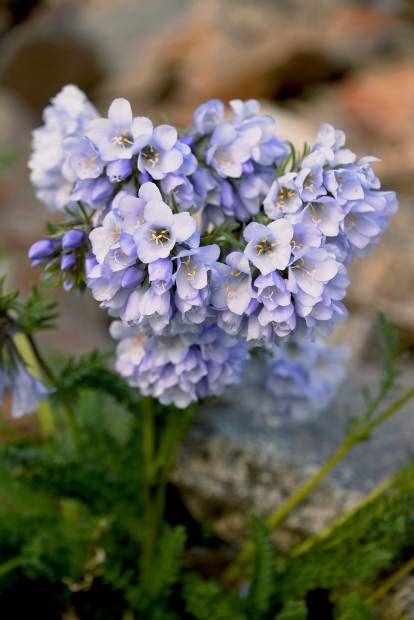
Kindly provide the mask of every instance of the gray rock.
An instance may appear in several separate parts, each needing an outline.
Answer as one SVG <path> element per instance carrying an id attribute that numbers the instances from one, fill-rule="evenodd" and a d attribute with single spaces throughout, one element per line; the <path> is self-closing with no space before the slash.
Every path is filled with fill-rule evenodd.
<path id="1" fill-rule="evenodd" d="M 262 367 L 256 363 L 251 365 L 241 385 L 229 390 L 223 399 L 202 408 L 184 444 L 174 478 L 185 492 L 192 510 L 208 521 L 226 538 L 237 540 L 243 534 L 248 514 L 254 511 L 264 515 L 270 514 L 301 484 L 307 480 L 325 461 L 342 441 L 351 415 L 363 411 L 363 401 L 360 389 L 364 384 L 373 386 L 379 378 L 379 368 L 364 352 L 372 348 L 369 320 L 359 316 L 351 319 L 346 332 L 354 335 L 346 341 L 354 349 L 350 361 L 349 377 L 341 389 L 335 404 L 327 411 L 304 422 L 281 418 L 274 398 L 264 387 Z M 357 500 L 407 462 L 414 448 L 414 404 L 411 404 L 378 430 L 369 442 L 357 446 L 309 498 L 287 520 L 280 535 L 292 542 L 304 534 L 315 532 L 354 504 Z M 401 391 L 409 386 L 414 374 L 412 366 L 408 366 L 400 381 Z"/>

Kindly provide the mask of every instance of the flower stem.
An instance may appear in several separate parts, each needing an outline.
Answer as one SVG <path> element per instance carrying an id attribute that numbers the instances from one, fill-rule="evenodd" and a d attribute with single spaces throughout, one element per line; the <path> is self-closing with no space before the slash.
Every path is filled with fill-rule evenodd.
<path id="1" fill-rule="evenodd" d="M 277 528 L 285 519 L 310 493 L 316 489 L 319 485 L 343 459 L 352 449 L 355 445 L 364 440 L 379 426 L 389 419 L 401 409 L 407 403 L 414 398 L 414 388 L 411 388 L 402 396 L 391 404 L 380 414 L 373 419 L 370 419 L 356 430 L 352 431 L 338 448 L 318 471 L 307 481 L 301 486 L 273 513 L 268 517 L 267 522 L 271 530 Z M 228 580 L 234 579 L 239 573 L 240 568 L 249 560 L 252 552 L 252 547 L 251 543 L 247 543 L 240 553 L 234 564 L 228 570 L 226 576 Z M 372 414 L 372 405 L 368 409 Z"/>
<path id="2" fill-rule="evenodd" d="M 57 379 L 54 373 L 43 357 L 37 344 L 32 334 L 26 334 L 26 337 L 30 345 L 33 354 L 35 358 L 37 363 L 42 371 L 46 377 L 53 385 L 57 385 Z"/>
<path id="3" fill-rule="evenodd" d="M 58 381 L 55 374 L 43 356 L 32 334 L 26 334 L 26 337 L 34 357 L 39 367 L 47 379 L 54 387 L 58 387 Z M 73 443 L 77 451 L 80 452 L 81 440 L 76 418 L 75 412 L 71 404 L 66 401 L 61 403 L 63 413 L 65 418 L 65 422 Z"/>
<path id="4" fill-rule="evenodd" d="M 153 498 L 153 478 L 154 462 L 155 440 L 154 407 L 153 400 L 149 397 L 142 398 L 142 441 L 143 481 L 144 518 L 146 526 L 142 543 L 141 570 L 141 575 L 144 581 L 148 576 L 153 557 L 155 543 L 158 526 L 156 522 L 156 507 Z"/>
<path id="5" fill-rule="evenodd" d="M 414 570 L 414 556 L 391 575 L 375 590 L 371 594 L 367 599 L 367 603 L 374 604 L 384 597 L 402 578 L 406 576 Z"/>
<path id="6" fill-rule="evenodd" d="M 21 556 L 17 556 L 17 557 L 12 558 L 1 564 L 0 565 L 0 577 L 2 577 L 8 573 L 14 570 L 20 566 L 22 562 L 22 560 Z"/>
<path id="7" fill-rule="evenodd" d="M 281 506 L 268 518 L 268 524 L 272 529 L 277 527 L 296 506 L 302 502 L 328 475 L 335 467 L 352 449 L 355 445 L 365 439 L 379 426 L 394 415 L 407 403 L 414 398 L 414 388 L 410 388 L 405 394 L 395 401 L 374 419 L 370 420 L 357 431 L 349 435 L 313 477 L 306 482 Z"/>
<path id="8" fill-rule="evenodd" d="M 395 478 L 389 478 L 373 489 L 370 493 L 365 496 L 344 514 L 340 516 L 315 535 L 309 537 L 302 543 L 292 549 L 288 554 L 292 557 L 296 557 L 309 551 L 317 543 L 328 538 L 334 530 L 347 521 L 358 512 L 379 497 L 392 486 Z"/>

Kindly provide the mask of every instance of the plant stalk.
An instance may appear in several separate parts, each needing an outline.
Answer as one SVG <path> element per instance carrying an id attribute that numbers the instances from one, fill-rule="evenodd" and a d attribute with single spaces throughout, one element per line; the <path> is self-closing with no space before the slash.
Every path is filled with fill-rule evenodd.
<path id="1" fill-rule="evenodd" d="M 26 337 L 34 357 L 39 367 L 42 371 L 46 378 L 54 387 L 58 387 L 58 381 L 54 372 L 44 358 L 32 334 L 26 334 Z M 73 443 L 78 453 L 80 452 L 81 444 L 81 440 L 78 426 L 77 424 L 75 412 L 71 404 L 65 401 L 61 403 L 62 410 L 65 418 L 65 422 Z"/>
<path id="2" fill-rule="evenodd" d="M 318 471 L 315 475 L 306 482 L 285 502 L 268 518 L 268 524 L 272 529 L 277 527 L 296 506 L 302 502 L 328 475 L 343 458 L 351 451 L 354 446 L 367 438 L 375 429 L 394 415 L 406 404 L 414 398 L 414 388 L 411 388 L 402 396 L 391 404 L 380 414 L 374 419 L 367 422 L 361 429 L 347 437 L 339 447 Z"/>
<path id="3" fill-rule="evenodd" d="M 0 565 L 0 577 L 4 576 L 8 573 L 14 570 L 19 567 L 22 563 L 22 557 L 20 556 L 16 556 L 18 557 L 12 558 L 1 564 Z"/>
<path id="4" fill-rule="evenodd" d="M 371 604 L 375 604 L 385 596 L 402 578 L 406 576 L 414 570 L 414 557 L 412 557 L 390 576 L 375 590 L 371 594 L 367 599 L 367 602 Z"/>
<path id="5" fill-rule="evenodd" d="M 302 485 L 273 513 L 268 517 L 267 522 L 271 529 L 277 528 L 294 509 L 312 492 L 316 489 L 319 485 L 343 459 L 352 449 L 357 444 L 366 439 L 376 428 L 389 419 L 401 409 L 407 403 L 414 398 L 414 388 L 410 388 L 406 393 L 391 404 L 380 414 L 375 418 L 370 420 L 358 430 L 350 433 L 338 448 L 318 471 L 307 481 Z M 234 564 L 229 568 L 226 574 L 227 580 L 233 580 L 240 572 L 240 568 L 246 564 L 250 557 L 252 552 L 252 547 L 251 543 L 247 543 L 240 553 Z M 371 412 L 372 405 L 368 408 Z"/>
<path id="6" fill-rule="evenodd" d="M 142 438 L 143 482 L 144 518 L 146 523 L 145 535 L 142 542 L 141 573 L 143 580 L 147 579 L 151 566 L 154 552 L 154 548 L 158 526 L 155 517 L 155 504 L 153 496 L 153 477 L 154 463 L 155 441 L 154 406 L 153 401 L 149 396 L 142 399 Z"/>

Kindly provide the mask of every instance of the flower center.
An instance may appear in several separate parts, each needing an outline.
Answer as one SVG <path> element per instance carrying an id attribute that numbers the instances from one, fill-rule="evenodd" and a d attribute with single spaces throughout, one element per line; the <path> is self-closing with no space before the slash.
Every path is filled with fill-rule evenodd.
<path id="1" fill-rule="evenodd" d="M 113 229 L 111 237 L 113 242 L 115 243 L 116 242 L 120 239 L 121 233 L 120 227 L 117 224 Z"/>
<path id="2" fill-rule="evenodd" d="M 304 248 L 304 243 L 301 242 L 294 238 L 293 237 L 290 243 L 292 250 Z"/>
<path id="3" fill-rule="evenodd" d="M 346 217 L 346 224 L 349 229 L 353 229 L 356 225 L 357 223 L 356 218 L 352 215 L 350 215 Z"/>
<path id="4" fill-rule="evenodd" d="M 143 334 L 139 334 L 133 338 L 133 342 L 136 347 L 142 347 L 146 340 L 146 336 Z"/>
<path id="5" fill-rule="evenodd" d="M 163 245 L 170 240 L 170 234 L 168 229 L 163 228 L 163 229 L 159 228 L 157 229 L 152 229 L 151 232 L 151 241 L 155 242 L 156 245 Z"/>
<path id="6" fill-rule="evenodd" d="M 272 255 L 276 244 L 275 242 L 272 242 L 267 239 L 263 239 L 256 245 L 257 252 L 259 255 L 263 255 L 267 254 Z"/>
<path id="7" fill-rule="evenodd" d="M 305 178 L 303 184 L 304 187 L 309 189 L 313 189 L 314 183 L 313 174 L 310 172 Z"/>
<path id="8" fill-rule="evenodd" d="M 191 259 L 192 258 L 188 257 L 184 259 L 183 258 L 182 264 L 183 262 L 183 267 L 184 273 L 185 273 L 188 280 L 194 280 L 197 273 L 197 268 L 195 265 L 191 265 Z"/>
<path id="9" fill-rule="evenodd" d="M 307 264 L 303 258 L 301 258 L 293 264 L 291 268 L 293 269 L 302 270 L 312 277 L 314 275 L 310 272 L 313 272 L 315 268 L 315 264 L 308 262 Z"/>
<path id="10" fill-rule="evenodd" d="M 123 148 L 128 148 L 133 146 L 134 142 L 132 134 L 127 130 L 117 130 L 114 135 L 112 139 L 112 143 Z"/>
<path id="11" fill-rule="evenodd" d="M 95 163 L 97 156 L 95 155 L 94 154 L 92 150 L 88 148 L 85 155 L 86 155 L 87 160 L 86 163 L 86 167 L 89 169 L 91 169 Z"/>
<path id="12" fill-rule="evenodd" d="M 310 209 L 311 213 L 311 218 L 314 223 L 317 223 L 321 221 L 321 212 L 329 206 L 325 203 L 317 203 L 319 204 L 315 204 L 311 205 Z"/>
<path id="13" fill-rule="evenodd" d="M 141 154 L 144 160 L 152 166 L 153 166 L 158 162 L 160 155 L 160 154 L 153 146 L 149 145 L 142 149 Z"/>
<path id="14" fill-rule="evenodd" d="M 278 195 L 278 203 L 282 206 L 284 206 L 287 200 L 293 197 L 294 193 L 293 191 L 283 187 L 282 186 L 279 190 Z"/>

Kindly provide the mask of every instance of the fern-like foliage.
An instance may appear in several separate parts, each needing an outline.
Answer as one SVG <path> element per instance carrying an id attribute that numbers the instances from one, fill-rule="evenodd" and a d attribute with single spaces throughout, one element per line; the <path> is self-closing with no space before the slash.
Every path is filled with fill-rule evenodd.
<path id="1" fill-rule="evenodd" d="M 336 606 L 335 613 L 335 620 L 374 620 L 375 617 L 369 605 L 361 598 L 359 594 L 355 592 L 352 592 L 340 598 Z"/>
<path id="2" fill-rule="evenodd" d="M 308 612 L 306 604 L 304 601 L 292 601 L 287 602 L 281 611 L 275 616 L 274 620 L 306 620 L 308 616 Z"/>
<path id="3" fill-rule="evenodd" d="M 249 612 L 249 616 L 252 620 L 264 618 L 270 607 L 272 594 L 274 590 L 274 572 L 273 568 L 274 556 L 274 550 L 270 540 L 270 533 L 267 525 L 263 520 L 256 516 L 251 519 L 251 537 L 253 544 L 253 553 L 251 565 L 251 571 L 249 591 L 246 603 Z"/>
<path id="4" fill-rule="evenodd" d="M 241 599 L 237 594 L 225 592 L 215 581 L 206 581 L 195 575 L 188 576 L 184 583 L 184 597 L 186 604 L 186 610 L 190 617 L 196 620 L 249 620 L 249 616 L 244 613 Z"/>
<path id="5" fill-rule="evenodd" d="M 108 354 L 103 354 L 99 352 L 93 352 L 77 360 L 71 359 L 64 365 L 59 374 L 57 397 L 63 400 L 73 399 L 73 395 L 76 395 L 80 389 L 92 389 L 100 393 L 105 393 L 109 395 L 129 410 L 135 412 L 139 411 L 139 405 L 140 399 L 138 390 L 131 388 L 123 378 L 117 373 L 107 369 Z"/>
<path id="6" fill-rule="evenodd" d="M 287 560 L 285 566 L 279 569 L 277 579 L 279 595 L 286 601 L 292 598 L 301 598 L 307 592 L 316 588 L 324 588 L 329 590 L 359 587 L 363 589 L 373 583 L 383 571 L 390 570 L 409 554 L 414 536 L 414 465 L 397 475 L 390 489 L 371 502 L 364 506 L 332 531 L 329 536 L 318 541 L 306 552 Z"/>
<path id="7" fill-rule="evenodd" d="M 132 609 L 140 613 L 149 620 L 156 620 L 163 617 L 162 613 L 168 608 L 168 602 L 173 588 L 179 579 L 182 566 L 186 536 L 184 528 L 180 526 L 175 528 L 165 527 L 158 542 L 155 558 L 150 567 L 149 573 L 137 583 L 136 587 L 130 588 L 128 595 L 128 601 Z M 170 614 L 168 618 L 177 617 Z"/>

